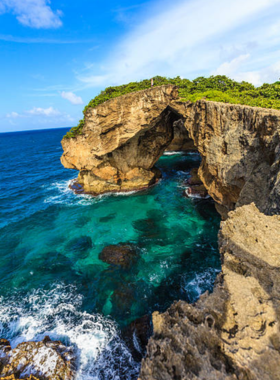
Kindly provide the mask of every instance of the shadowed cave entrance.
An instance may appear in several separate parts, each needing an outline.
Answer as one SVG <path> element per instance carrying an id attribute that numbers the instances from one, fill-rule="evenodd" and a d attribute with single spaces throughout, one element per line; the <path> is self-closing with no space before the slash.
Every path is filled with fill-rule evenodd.
<path id="1" fill-rule="evenodd" d="M 91 170 L 81 170 L 79 176 L 78 181 L 83 187 L 86 192 L 96 194 L 111 192 L 116 192 L 140 190 L 148 187 L 156 183 L 161 177 L 161 172 L 155 165 L 165 151 L 197 151 L 197 150 L 184 125 L 184 121 L 182 116 L 172 108 L 168 106 L 157 118 L 153 119 L 147 127 L 142 129 L 135 135 L 121 146 L 113 151 L 101 157 L 99 165 Z M 104 144 L 107 137 L 104 134 Z"/>

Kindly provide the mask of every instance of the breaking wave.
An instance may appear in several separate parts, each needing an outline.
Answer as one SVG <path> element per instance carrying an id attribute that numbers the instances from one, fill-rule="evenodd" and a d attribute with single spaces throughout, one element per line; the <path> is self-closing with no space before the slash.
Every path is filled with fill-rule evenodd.
<path id="1" fill-rule="evenodd" d="M 77 380 L 118 380 L 123 378 L 131 380 L 136 378 L 139 370 L 139 364 L 134 361 L 129 351 L 121 339 L 115 322 L 98 314 L 90 314 L 82 310 L 83 297 L 77 292 L 75 287 L 58 284 L 48 291 L 40 289 L 32 292 L 25 296 L 15 293 L 7 299 L 3 297 L 0 298 L 0 331 L 1 337 L 9 340 L 13 349 L 21 342 L 30 341 L 40 341 L 47 335 L 53 340 L 59 340 L 68 347 L 72 347 L 77 356 L 78 366 Z"/>

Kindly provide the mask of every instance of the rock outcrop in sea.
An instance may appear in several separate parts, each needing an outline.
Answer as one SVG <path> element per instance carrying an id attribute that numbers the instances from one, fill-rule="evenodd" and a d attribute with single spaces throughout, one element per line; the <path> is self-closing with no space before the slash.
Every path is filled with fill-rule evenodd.
<path id="1" fill-rule="evenodd" d="M 75 376 L 75 356 L 71 348 L 68 348 L 59 341 L 52 341 L 47 335 L 42 341 L 36 342 L 25 342 L 18 344 L 13 350 L 11 347 L 9 341 L 2 339 L 0 341 L 0 378 L 8 380 L 24 379 L 37 380 L 72 380 Z"/>
<path id="2" fill-rule="evenodd" d="M 86 193 L 99 194 L 104 192 L 137 190 L 154 184 L 161 176 L 155 164 L 165 150 L 195 149 L 200 153 L 202 161 L 197 175 L 214 201 L 223 219 L 219 236 L 219 241 L 222 264 L 222 272 L 218 277 L 212 294 L 205 293 L 193 306 L 181 301 L 174 303 L 164 314 L 154 313 L 153 318 L 154 333 L 148 344 L 147 356 L 143 359 L 140 380 L 202 379 L 279 380 L 280 346 L 279 330 L 280 316 L 280 215 L 280 140 L 280 111 L 200 100 L 195 103 L 181 102 L 175 86 L 164 86 L 125 95 L 108 101 L 94 108 L 89 108 L 85 115 L 85 124 L 81 135 L 62 141 L 64 151 L 62 162 L 65 167 L 78 169 L 80 173 L 77 180 Z"/>

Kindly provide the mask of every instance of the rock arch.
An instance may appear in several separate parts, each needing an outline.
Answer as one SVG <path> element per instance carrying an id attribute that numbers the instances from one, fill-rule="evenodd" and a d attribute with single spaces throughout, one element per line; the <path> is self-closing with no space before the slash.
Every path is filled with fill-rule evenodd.
<path id="1" fill-rule="evenodd" d="M 179 101 L 177 87 L 169 85 L 149 89 L 125 95 L 108 101 L 94 108 L 89 108 L 86 113 L 83 134 L 73 138 L 61 140 L 64 151 L 61 161 L 65 167 L 80 170 L 78 181 L 83 187 L 85 191 L 95 194 L 113 191 L 126 191 L 144 188 L 156 182 L 161 175 L 154 165 L 169 144 L 171 150 L 194 148 L 198 150 L 202 158 L 199 175 L 208 192 L 216 202 L 219 212 L 225 217 L 229 211 L 236 207 L 255 202 L 260 211 L 270 214 L 280 213 L 280 111 L 200 100 L 195 103 Z"/>
<path id="2" fill-rule="evenodd" d="M 139 92 L 109 101 L 87 112 L 85 118 L 85 126 L 82 135 L 70 140 L 63 140 L 64 153 L 62 157 L 62 162 L 65 167 L 79 169 L 78 183 L 82 185 L 85 191 L 94 194 L 117 191 L 128 191 L 141 189 L 153 185 L 161 176 L 160 170 L 156 168 L 155 164 L 167 148 L 174 150 L 195 148 L 184 126 L 183 116 L 175 109 L 170 106 L 171 100 L 177 97 L 177 89 L 173 86 L 165 86 L 153 91 L 153 97 L 148 90 Z"/>

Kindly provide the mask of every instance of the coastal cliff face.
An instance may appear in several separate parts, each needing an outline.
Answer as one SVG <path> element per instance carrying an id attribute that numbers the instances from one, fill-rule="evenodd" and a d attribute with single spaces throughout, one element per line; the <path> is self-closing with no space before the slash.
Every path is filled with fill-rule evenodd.
<path id="1" fill-rule="evenodd" d="M 199 171 L 199 176 L 210 195 L 218 204 L 218 209 L 225 218 L 228 211 L 233 210 L 236 206 L 240 206 L 254 202 L 261 211 L 270 214 L 276 214 L 280 212 L 280 166 L 280 141 L 279 137 L 280 129 L 280 111 L 245 106 L 203 101 L 199 101 L 194 104 L 184 104 L 179 109 L 184 116 L 185 124 L 190 136 L 201 155 L 202 161 Z"/>
<path id="2" fill-rule="evenodd" d="M 280 361 L 280 336 L 279 332 L 280 312 L 280 278 L 279 274 L 280 260 L 280 216 L 267 216 L 259 212 L 255 204 L 241 207 L 229 214 L 229 218 L 222 223 L 219 238 L 220 250 L 222 258 L 222 272 L 218 277 L 212 294 L 205 294 L 193 305 L 181 301 L 174 303 L 164 314 L 153 313 L 154 334 L 147 347 L 147 355 L 142 364 L 140 380 L 198 379 L 216 380 L 220 379 L 273 380 L 280 379 L 279 365 Z"/>
<path id="3" fill-rule="evenodd" d="M 175 86 L 162 86 L 125 95 L 108 101 L 94 108 L 89 108 L 85 115 L 85 123 L 82 134 L 70 139 L 63 139 L 62 144 L 64 151 L 61 161 L 65 167 L 79 170 L 78 183 L 82 185 L 85 192 L 96 194 L 113 191 L 125 191 L 141 189 L 153 184 L 160 178 L 160 173 L 155 164 L 165 150 L 198 150 L 202 158 L 199 175 L 210 196 L 216 201 L 218 210 L 224 218 L 236 206 L 240 206 L 254 202 L 260 210 L 268 214 L 276 214 L 280 212 L 280 177 L 279 173 L 280 157 L 280 111 L 206 101 L 202 100 L 195 103 L 183 103 L 178 100 L 178 93 Z"/>

